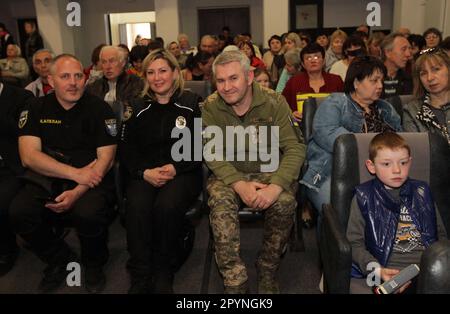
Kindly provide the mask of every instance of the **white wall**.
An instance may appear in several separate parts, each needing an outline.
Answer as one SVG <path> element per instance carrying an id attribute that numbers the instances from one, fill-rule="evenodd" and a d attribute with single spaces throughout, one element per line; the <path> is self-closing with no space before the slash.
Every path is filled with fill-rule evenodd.
<path id="1" fill-rule="evenodd" d="M 348 27 L 357 26 L 362 24 L 366 24 L 366 19 L 370 11 L 366 11 L 367 4 L 374 1 L 370 0 L 324 0 L 324 28 L 335 27 Z M 373 27 L 372 29 L 392 29 L 393 13 L 393 0 L 379 0 L 378 2 L 381 7 L 381 27 Z"/>
<path id="2" fill-rule="evenodd" d="M 289 30 L 289 0 L 279 0 L 275 1 L 271 0 L 263 0 L 263 25 L 264 29 L 263 36 L 263 46 L 268 48 L 268 44 L 267 42 L 270 37 L 275 34 L 281 35 Z"/>
<path id="3" fill-rule="evenodd" d="M 399 26 L 408 27 L 412 33 L 422 34 L 428 27 L 435 27 L 443 31 L 444 37 L 450 35 L 450 0 L 394 0 L 394 29 L 398 29 Z"/>
<path id="4" fill-rule="evenodd" d="M 176 41 L 177 37 L 180 32 L 180 15 L 183 14 L 180 10 L 179 4 L 179 0 L 155 0 L 156 24 L 156 33 L 158 37 L 162 37 L 166 43 Z"/>
<path id="5" fill-rule="evenodd" d="M 186 33 L 189 37 L 192 45 L 196 45 L 199 41 L 198 26 L 198 16 L 197 11 L 198 9 L 213 8 L 221 8 L 249 6 L 250 8 L 250 30 L 254 42 L 259 44 L 266 40 L 263 37 L 263 15 L 262 0 L 228 0 L 224 1 L 220 0 L 180 0 L 179 5 L 180 8 L 181 32 Z M 177 38 L 168 39 L 170 38 L 164 39 L 168 42 Z M 272 19 L 278 19 L 278 16 L 273 16 Z M 229 26 L 232 30 L 232 25 Z M 277 2 L 276 0 L 271 1 Z"/>
<path id="6" fill-rule="evenodd" d="M 426 0 L 394 0 L 394 20 L 393 29 L 396 30 L 400 27 L 406 27 L 410 29 L 412 33 L 422 34 L 425 29 L 425 10 Z"/>
<path id="7" fill-rule="evenodd" d="M 450 9 L 450 0 L 431 0 L 433 1 L 427 0 L 425 8 L 425 26 L 424 30 L 431 27 L 435 27 L 438 29 L 443 31 L 445 37 L 445 34 L 450 34 L 446 30 L 446 25 L 449 25 L 448 21 L 446 21 L 445 16 L 449 17 L 448 12 Z"/>

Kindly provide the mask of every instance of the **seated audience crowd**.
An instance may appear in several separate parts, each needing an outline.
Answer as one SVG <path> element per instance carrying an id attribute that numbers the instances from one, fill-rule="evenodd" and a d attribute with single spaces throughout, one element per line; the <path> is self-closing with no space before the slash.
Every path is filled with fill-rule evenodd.
<path id="1" fill-rule="evenodd" d="M 316 212 L 318 235 L 321 227 L 323 205 L 330 203 L 334 142 L 340 135 L 351 133 L 379 133 L 370 144 L 370 157 L 366 164 L 374 179 L 357 187 L 352 202 L 347 234 L 353 250 L 353 262 L 360 278 L 366 276 L 366 265 L 371 262 L 379 263 L 382 280 L 388 280 L 408 264 L 419 262 L 423 251 L 435 241 L 446 237 L 444 224 L 432 200 L 432 190 L 424 183 L 408 177 L 411 158 L 408 143 L 395 132 L 428 132 L 438 134 L 450 145 L 450 41 L 436 28 L 427 29 L 422 35 L 412 34 L 406 27 L 387 35 L 362 25 L 352 35 L 338 29 L 330 34 L 318 29 L 313 38 L 306 33 L 273 34 L 267 41 L 268 49 L 261 50 L 246 32 L 232 37 L 229 27 L 224 27 L 220 35 L 204 35 L 197 46 L 192 46 L 186 33 L 175 38 L 136 38 L 134 47 L 100 44 L 92 50 L 91 64 L 85 69 L 76 55 L 62 54 L 57 56 L 43 45 L 35 24 L 30 22 L 26 25 L 28 37 L 23 58 L 20 48 L 1 22 L 0 95 L 1 105 L 0 159 L 0 278 L 14 267 L 19 249 L 14 236 L 19 235 L 30 249 L 47 265 L 39 286 L 41 292 L 55 291 L 67 277 L 67 262 L 79 260 L 84 268 L 85 288 L 92 293 L 102 292 L 107 279 L 104 270 L 108 260 L 108 228 L 114 216 L 114 163 L 119 163 L 127 202 L 125 224 L 129 256 L 127 267 L 130 277 L 129 293 L 172 293 L 184 216 L 202 190 L 202 159 L 211 172 L 207 181 L 209 216 L 217 263 L 226 293 L 247 293 L 249 284 L 246 266 L 240 257 L 239 208 L 243 206 L 265 213 L 263 244 L 256 261 L 258 293 L 280 293 L 276 274 L 293 225 L 297 190 L 302 184 L 313 210 L 301 217 L 310 221 Z M 312 123 L 312 136 L 306 143 L 297 125 L 303 123 L 303 97 L 327 96 L 318 107 Z M 390 210 L 413 221 L 416 248 L 406 250 L 397 228 L 401 221 L 385 213 Z M 62 225 L 74 227 L 80 241 L 81 253 L 79 259 L 58 231 Z M 203 98 L 184 87 L 190 81 L 201 81 L 213 87 L 213 93 Z M 228 137 L 228 126 L 250 128 L 250 133 L 242 136 L 243 148 Z M 255 147 L 272 153 L 270 162 L 240 159 L 252 154 Z M 412 95 L 412 99 L 395 110 L 390 100 L 401 95 Z M 352 278 L 352 292 L 364 292 L 368 289 L 363 279 Z M 376 202 L 386 204 L 377 223 L 371 225 L 370 216 L 379 212 Z M 217 131 L 223 131 L 222 148 L 210 144 Z M 263 139 L 265 128 L 278 128 L 277 138 Z M 414 283 L 400 288 L 401 292 L 414 292 Z M 174 134 L 183 134 L 184 143 L 192 147 L 181 146 Z M 197 138 L 203 138 L 204 149 L 193 141 Z M 398 178 L 392 181 L 389 174 L 399 172 Z M 400 196 L 409 200 L 399 207 Z M 379 239 L 380 228 L 388 231 Z M 196 124 L 202 117 L 201 128 Z M 188 133 L 192 141 L 184 139 Z"/>

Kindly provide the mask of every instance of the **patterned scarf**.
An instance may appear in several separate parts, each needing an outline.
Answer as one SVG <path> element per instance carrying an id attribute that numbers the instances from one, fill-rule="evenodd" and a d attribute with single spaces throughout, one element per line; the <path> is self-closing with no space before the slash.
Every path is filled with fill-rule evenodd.
<path id="1" fill-rule="evenodd" d="M 447 126 L 440 124 L 437 118 L 431 108 L 431 100 L 428 94 L 424 98 L 424 102 L 422 106 L 416 115 L 416 119 L 417 119 L 427 126 L 428 129 L 434 128 L 447 140 L 450 146 L 450 135 Z"/>

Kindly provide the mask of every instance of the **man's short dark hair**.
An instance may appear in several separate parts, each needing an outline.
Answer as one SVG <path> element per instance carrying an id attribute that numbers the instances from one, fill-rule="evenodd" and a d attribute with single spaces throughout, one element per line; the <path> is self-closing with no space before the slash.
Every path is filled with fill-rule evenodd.
<path id="1" fill-rule="evenodd" d="M 312 42 L 303 48 L 300 53 L 300 58 L 301 62 L 304 62 L 303 58 L 305 54 L 310 54 L 320 52 L 322 56 L 322 58 L 325 58 L 325 49 L 317 43 L 316 42 Z"/>
<path id="2" fill-rule="evenodd" d="M 355 91 L 354 82 L 356 80 L 361 81 L 368 77 L 372 75 L 377 71 L 380 71 L 385 77 L 387 72 L 386 68 L 383 62 L 378 58 L 371 56 L 366 56 L 362 57 L 358 57 L 353 60 L 349 66 L 347 72 L 344 84 L 344 93 L 351 93 Z"/>

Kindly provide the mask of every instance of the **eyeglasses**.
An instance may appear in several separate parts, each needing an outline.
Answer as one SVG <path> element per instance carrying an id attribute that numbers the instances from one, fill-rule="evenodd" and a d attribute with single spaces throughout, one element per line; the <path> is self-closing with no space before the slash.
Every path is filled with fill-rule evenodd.
<path id="1" fill-rule="evenodd" d="M 429 39 L 435 39 L 439 37 L 440 36 L 433 34 L 429 34 L 431 35 L 427 35 L 425 38 L 426 40 Z"/>
<path id="2" fill-rule="evenodd" d="M 322 59 L 322 56 L 317 55 L 313 55 L 311 56 L 307 56 L 303 58 L 307 61 L 314 61 L 312 60 L 316 61 Z"/>
<path id="3" fill-rule="evenodd" d="M 428 54 L 430 54 L 442 52 L 444 51 L 440 48 L 438 47 L 435 47 L 431 48 L 425 49 L 419 52 L 419 55 Z"/>

